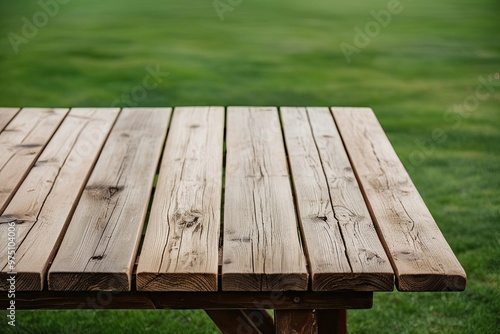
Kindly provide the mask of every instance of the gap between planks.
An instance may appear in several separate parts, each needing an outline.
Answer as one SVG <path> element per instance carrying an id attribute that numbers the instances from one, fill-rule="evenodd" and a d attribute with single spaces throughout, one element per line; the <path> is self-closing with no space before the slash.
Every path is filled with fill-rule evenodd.
<path id="1" fill-rule="evenodd" d="M 312 289 L 316 291 L 336 290 L 381 291 L 392 291 L 394 286 L 394 276 L 392 268 L 378 237 L 365 204 L 332 117 L 328 108 L 304 108 L 282 107 L 281 112 L 285 141 L 289 153 L 288 158 L 293 182 L 298 214 L 311 274 Z"/>
<path id="2" fill-rule="evenodd" d="M 218 262 L 221 194 L 222 190 L 222 167 L 224 120 L 224 107 L 176 107 L 173 113 L 171 129 L 166 143 L 157 186 L 137 271 L 137 289 L 147 291 L 167 290 L 172 291 L 216 291 L 218 287 Z"/>
<path id="3" fill-rule="evenodd" d="M 226 192 L 225 196 L 222 279 L 222 290 L 268 291 L 275 290 L 305 290 L 308 286 L 308 275 L 304 253 L 300 240 L 280 123 L 277 107 L 229 107 L 227 111 L 227 133 Z"/>
<path id="4" fill-rule="evenodd" d="M 349 156 L 350 160 L 355 168 L 355 173 L 373 219 L 377 226 L 378 232 L 396 273 L 396 285 L 399 291 L 461 291 L 465 289 L 466 281 L 466 274 L 447 242 L 413 183 L 372 110 L 368 108 L 345 108 L 335 107 L 331 110 Z"/>
<path id="5" fill-rule="evenodd" d="M 29 171 L 68 113 L 69 109 L 65 108 L 58 108 L 54 109 L 46 108 L 23 108 L 6 126 L 0 134 L 0 178 L 4 181 L 0 185 L 0 214 L 2 214 Z"/>
<path id="6" fill-rule="evenodd" d="M 155 173 L 164 141 L 171 109 L 167 108 L 124 108 L 112 131 L 86 186 L 58 252 L 50 269 L 48 278 L 49 288 L 53 290 L 131 290 L 132 272 L 136 257 Z"/>
<path id="7" fill-rule="evenodd" d="M 56 251 L 85 184 L 111 128 L 118 114 L 119 109 L 96 109 L 74 108 L 69 113 L 45 148 L 6 209 L 1 219 L 10 219 L 16 223 L 16 290 L 42 290 L 48 265 Z M 4 266 L 1 270 L 0 276 L 1 280 L 0 289 L 6 288 L 4 277 L 9 275 L 9 266 Z M 2 224 L 0 230 L 6 229 L 8 224 Z M 0 254 L 7 254 L 6 250 Z M 0 255 L 0 260 L 5 256 Z"/>

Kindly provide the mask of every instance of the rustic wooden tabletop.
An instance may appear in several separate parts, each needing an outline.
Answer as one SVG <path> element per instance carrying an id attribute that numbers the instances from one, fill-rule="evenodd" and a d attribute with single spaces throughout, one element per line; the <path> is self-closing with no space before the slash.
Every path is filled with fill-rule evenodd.
<path id="1" fill-rule="evenodd" d="M 459 291 L 465 289 L 466 275 L 417 191 L 370 108 L 273 107 L 177 107 L 173 108 L 76 108 L 70 109 L 0 108 L 0 229 L 3 240 L 0 244 L 1 289 L 8 289 L 7 278 L 15 272 L 17 291 L 131 291 L 198 292 L 331 291 L 375 292 L 393 290 L 394 285 L 401 291 Z"/>

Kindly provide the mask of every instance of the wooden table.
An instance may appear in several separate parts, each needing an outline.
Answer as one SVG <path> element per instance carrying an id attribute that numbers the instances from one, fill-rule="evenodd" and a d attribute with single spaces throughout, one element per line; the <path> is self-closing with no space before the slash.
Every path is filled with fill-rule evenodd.
<path id="1" fill-rule="evenodd" d="M 465 289 L 466 275 L 410 179 L 370 108 L 179 107 L 175 108 L 76 108 L 70 109 L 0 108 L 0 234 L 1 290 L 16 289 L 15 305 L 17 309 L 60 308 L 155 308 L 204 309 L 222 331 L 230 333 L 287 333 L 346 332 L 346 309 L 371 308 L 373 291 L 393 291 L 394 284 L 400 291 L 459 291 Z M 4 308 L 14 299 L 2 292 L 0 302 Z M 262 309 L 275 309 L 274 319 Z"/>

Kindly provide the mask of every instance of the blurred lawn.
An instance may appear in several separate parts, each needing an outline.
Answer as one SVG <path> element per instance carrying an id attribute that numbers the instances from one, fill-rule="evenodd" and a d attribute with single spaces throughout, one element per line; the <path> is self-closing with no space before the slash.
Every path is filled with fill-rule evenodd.
<path id="1" fill-rule="evenodd" d="M 355 27 L 363 28 L 372 19 L 369 11 L 387 8 L 388 1 L 368 0 L 346 2 L 283 0 L 244 0 L 220 20 L 210 0 L 174 1 L 159 0 L 85 1 L 72 0 L 60 7 L 58 13 L 15 53 L 7 37 L 10 32 L 21 34 L 23 16 L 30 20 L 41 9 L 36 1 L 1 1 L 0 9 L 0 106 L 94 106 L 261 105 L 369 106 L 373 108 L 443 232 L 468 274 L 468 286 L 464 293 L 377 293 L 371 310 L 349 312 L 349 325 L 351 333 L 495 333 L 500 327 L 500 107 L 500 2 L 496 0 L 467 1 L 463 0 L 400 0 L 404 9 L 348 63 L 338 47 L 342 41 L 354 45 Z M 211 333 L 217 331 L 202 311 L 166 311 L 27 311 L 18 313 L 16 332 L 33 333 Z M 491 75 L 490 95 L 453 120 L 445 117 L 448 108 L 472 101 L 480 76 L 487 78 Z M 127 99 L 148 73 L 147 65 L 168 73 L 157 87 L 131 101 Z M 431 141 L 434 129 L 445 131 L 446 141 L 439 143 Z M 0 333 L 8 329 L 6 323 L 0 325 Z"/>

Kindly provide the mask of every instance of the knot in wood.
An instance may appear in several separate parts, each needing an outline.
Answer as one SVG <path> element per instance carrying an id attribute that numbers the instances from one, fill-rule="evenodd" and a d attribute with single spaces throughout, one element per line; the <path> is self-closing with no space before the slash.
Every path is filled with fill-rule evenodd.
<path id="1" fill-rule="evenodd" d="M 179 212 L 174 215 L 174 218 L 179 226 L 182 228 L 191 228 L 196 225 L 200 224 L 200 218 L 202 217 L 202 213 L 200 211 L 196 210 L 189 210 L 191 211 Z"/>
<path id="2" fill-rule="evenodd" d="M 108 188 L 109 193 L 109 197 L 111 197 L 117 193 L 119 191 L 123 189 L 123 187 L 117 187 L 119 186 L 113 187 L 113 186 Z"/>
<path id="3" fill-rule="evenodd" d="M 20 144 L 18 145 L 17 146 L 17 147 L 22 148 L 36 148 L 42 146 L 39 144 Z"/>
<path id="4" fill-rule="evenodd" d="M 334 211 L 334 215 L 337 220 L 341 223 L 346 223 L 350 222 L 354 223 L 359 221 L 361 219 L 357 215 L 345 207 L 341 206 L 335 206 L 333 207 Z"/>
<path id="5" fill-rule="evenodd" d="M 100 199 L 109 200 L 120 191 L 124 190 L 124 186 L 118 186 L 96 185 L 88 185 L 86 188 L 87 193 L 91 196 L 97 199 Z"/>
<path id="6" fill-rule="evenodd" d="M 6 224 L 14 222 L 16 224 L 21 224 L 25 222 L 25 220 L 18 219 L 18 218 L 12 215 L 8 214 L 6 215 L 0 216 L 0 224 Z"/>
<path id="7" fill-rule="evenodd" d="M 413 252 L 407 251 L 399 251 L 401 252 L 396 252 L 392 255 L 397 259 L 400 259 L 408 261 L 416 261 L 420 259 L 420 256 L 417 254 Z"/>

